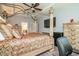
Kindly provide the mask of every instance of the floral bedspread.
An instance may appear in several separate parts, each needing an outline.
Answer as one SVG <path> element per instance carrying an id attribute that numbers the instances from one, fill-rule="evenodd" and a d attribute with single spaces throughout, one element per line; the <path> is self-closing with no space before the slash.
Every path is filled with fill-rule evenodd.
<path id="1" fill-rule="evenodd" d="M 21 39 L 14 39 L 2 41 L 0 41 L 0 56 L 11 56 L 9 55 L 13 56 L 17 56 L 22 54 L 25 53 L 32 51 L 36 49 L 43 48 L 41 47 L 47 46 L 51 44 L 52 44 L 52 38 L 50 38 L 50 36 L 42 34 L 36 33 L 30 33 L 28 34 L 24 37 Z"/>

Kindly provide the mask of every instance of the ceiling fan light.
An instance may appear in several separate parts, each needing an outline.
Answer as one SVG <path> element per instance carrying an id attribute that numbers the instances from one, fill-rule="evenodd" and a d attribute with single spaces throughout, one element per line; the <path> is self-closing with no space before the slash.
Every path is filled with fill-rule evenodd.
<path id="1" fill-rule="evenodd" d="M 31 8 L 31 10 L 34 10 L 34 8 Z"/>

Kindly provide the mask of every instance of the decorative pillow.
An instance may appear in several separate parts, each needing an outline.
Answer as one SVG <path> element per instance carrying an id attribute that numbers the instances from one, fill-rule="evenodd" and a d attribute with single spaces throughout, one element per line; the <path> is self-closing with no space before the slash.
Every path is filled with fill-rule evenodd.
<path id="1" fill-rule="evenodd" d="M 7 26 L 11 28 L 14 27 L 12 25 L 8 23 Z"/>
<path id="2" fill-rule="evenodd" d="M 20 26 L 17 24 L 16 24 L 12 27 L 15 29 L 21 34 L 21 26 Z"/>
<path id="3" fill-rule="evenodd" d="M 18 30 L 16 29 L 12 29 L 12 33 L 15 38 L 21 38 L 21 36 Z"/>
<path id="4" fill-rule="evenodd" d="M 0 41 L 5 40 L 5 39 L 4 35 L 0 32 Z"/>
<path id="5" fill-rule="evenodd" d="M 12 27 L 14 27 L 10 24 L 6 24 L 7 27 L 12 34 Z"/>
<path id="6" fill-rule="evenodd" d="M 3 38 L 8 39 L 8 37 L 6 33 L 0 28 L 0 33 L 5 37 Z"/>
<path id="7" fill-rule="evenodd" d="M 8 37 L 8 39 L 12 39 L 13 37 L 13 36 L 9 28 L 9 27 L 4 24 L 0 24 L 0 28 L 5 32 Z"/>
<path id="8" fill-rule="evenodd" d="M 6 19 L 5 21 L 0 15 L 0 23 L 6 23 Z"/>

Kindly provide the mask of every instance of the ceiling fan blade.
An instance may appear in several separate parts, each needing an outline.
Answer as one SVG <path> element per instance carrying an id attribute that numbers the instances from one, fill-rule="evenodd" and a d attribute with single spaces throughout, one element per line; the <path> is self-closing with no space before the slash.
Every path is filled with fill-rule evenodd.
<path id="1" fill-rule="evenodd" d="M 31 6 L 25 3 L 22 3 L 25 5 L 29 7 L 31 7 Z"/>
<path id="2" fill-rule="evenodd" d="M 39 6 L 39 3 L 35 3 L 33 7 L 33 8 Z"/>
<path id="3" fill-rule="evenodd" d="M 40 11 L 43 9 L 37 8 L 33 8 Z"/>

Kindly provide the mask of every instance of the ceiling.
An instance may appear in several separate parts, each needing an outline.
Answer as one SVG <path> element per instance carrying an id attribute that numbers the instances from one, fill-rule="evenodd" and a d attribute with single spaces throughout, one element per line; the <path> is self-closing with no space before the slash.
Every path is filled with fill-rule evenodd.
<path id="1" fill-rule="evenodd" d="M 39 15 L 40 14 L 47 15 L 49 12 L 49 8 L 55 4 L 52 3 L 40 3 L 40 5 L 36 7 L 43 9 L 41 10 L 43 11 L 37 11 L 34 13 L 30 12 L 32 11 L 30 10 L 23 12 L 24 9 L 28 9 L 29 7 L 22 4 L 23 3 L 19 3 L 13 4 L 14 3 L 7 4 L 9 3 L 5 4 L 6 3 L 2 4 L 1 5 L 3 10 L 7 11 L 8 14 L 11 15 L 15 13 L 13 12 L 17 13 L 15 12 L 22 13 L 26 13 L 26 15 L 28 11 L 29 12 L 34 15 Z M 29 5 L 31 5 L 31 3 L 26 3 Z M 14 6 L 18 7 L 19 8 L 14 8 Z"/>

